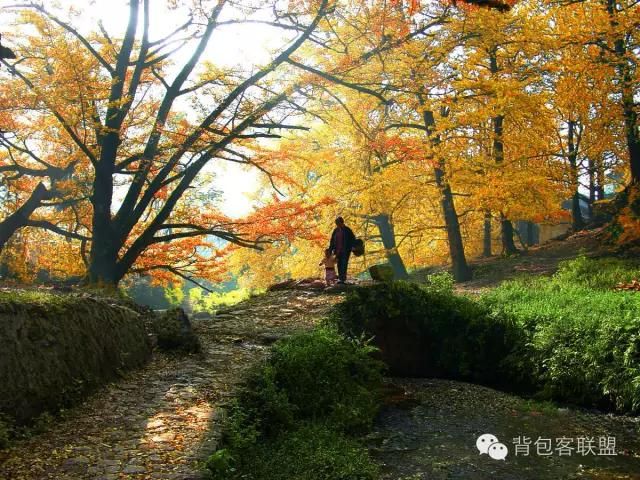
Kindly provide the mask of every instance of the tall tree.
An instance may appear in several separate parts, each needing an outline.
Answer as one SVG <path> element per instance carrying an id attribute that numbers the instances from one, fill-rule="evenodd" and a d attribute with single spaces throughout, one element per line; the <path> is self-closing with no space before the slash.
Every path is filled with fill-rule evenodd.
<path id="1" fill-rule="evenodd" d="M 276 131 L 287 128 L 286 118 L 300 106 L 304 88 L 295 75 L 278 75 L 294 53 L 309 39 L 330 10 L 328 1 L 294 4 L 283 10 L 279 4 L 273 2 L 270 19 L 254 18 L 262 9 L 252 4 L 238 5 L 225 1 L 199 2 L 190 9 L 184 23 L 162 38 L 151 39 L 150 32 L 155 13 L 149 0 L 130 0 L 123 38 L 114 37 L 105 31 L 86 35 L 59 14 L 35 2 L 23 5 L 23 20 L 44 30 L 60 32 L 78 50 L 61 69 L 64 59 L 42 66 L 42 57 L 30 57 L 27 32 L 23 48 L 15 48 L 20 61 L 4 64 L 39 98 L 37 108 L 56 121 L 92 169 L 90 193 L 91 213 L 88 281 L 92 283 L 117 284 L 146 254 L 169 242 L 183 243 L 185 248 L 195 248 L 188 240 L 214 236 L 242 246 L 257 246 L 267 238 L 246 227 L 245 223 L 232 221 L 211 211 L 191 212 L 184 203 L 211 162 L 220 158 L 250 164 L 247 152 L 257 138 L 278 136 Z M 239 71 L 215 66 L 203 60 L 203 55 L 215 32 L 227 25 L 258 21 L 290 33 L 286 42 L 269 62 L 253 70 L 249 67 Z M 72 70 L 70 63 L 77 55 L 92 63 L 91 72 L 106 88 L 96 85 L 75 92 L 65 88 L 65 78 L 55 76 L 59 70 Z M 144 269 L 173 268 L 161 261 L 158 265 L 150 264 L 148 254 Z M 188 116 L 180 108 L 190 100 L 197 106 Z M 55 82 L 42 73 L 46 68 L 52 69 Z M 176 52 L 190 49 L 190 55 L 177 57 Z M 62 44 L 51 44 L 50 48 L 69 48 Z"/>

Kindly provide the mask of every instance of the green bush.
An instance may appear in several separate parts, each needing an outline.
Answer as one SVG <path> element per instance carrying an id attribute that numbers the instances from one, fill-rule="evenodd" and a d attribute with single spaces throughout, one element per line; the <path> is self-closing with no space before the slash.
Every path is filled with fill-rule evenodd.
<path id="1" fill-rule="evenodd" d="M 612 289 L 619 283 L 627 283 L 635 279 L 640 279 L 640 266 L 632 264 L 622 259 L 614 258 L 608 258 L 592 259 L 582 255 L 575 259 L 562 262 L 560 262 L 558 271 L 554 276 L 554 281 L 561 285 L 579 285 L 585 287 L 596 289 Z"/>
<path id="2" fill-rule="evenodd" d="M 382 380 L 382 371 L 383 365 L 371 356 L 377 350 L 364 342 L 347 340 L 333 329 L 323 328 L 309 333 L 295 336 L 274 346 L 269 367 L 273 369 L 274 381 L 281 390 L 285 392 L 297 418 L 304 419 L 326 418 L 334 425 L 349 431 L 369 427 L 377 411 L 379 403 L 378 393 Z"/>
<path id="3" fill-rule="evenodd" d="M 364 431 L 371 425 L 380 405 L 380 389 L 382 382 L 382 363 L 372 357 L 375 349 L 364 342 L 347 340 L 334 329 L 324 327 L 277 342 L 266 361 L 251 371 L 237 397 L 229 409 L 222 440 L 222 447 L 209 458 L 207 467 L 215 479 L 253 478 L 258 479 L 336 479 L 355 480 L 372 478 L 375 470 L 366 453 L 366 449 L 347 435 Z"/>
<path id="4" fill-rule="evenodd" d="M 521 346 L 523 342 L 522 334 L 508 318 L 492 315 L 489 310 L 471 299 L 453 294 L 450 283 L 443 276 L 441 281 L 436 281 L 426 288 L 413 283 L 397 282 L 358 288 L 350 292 L 345 301 L 336 307 L 332 320 L 346 334 L 356 338 L 362 335 L 374 336 L 373 342 L 381 349 L 384 359 L 393 374 L 403 376 L 431 376 L 467 380 L 498 386 L 510 385 L 521 380 L 521 373 L 505 370 L 504 365 Z"/>
<path id="5" fill-rule="evenodd" d="M 425 287 L 429 290 L 445 294 L 452 294 L 454 289 L 455 281 L 452 275 L 448 272 L 439 272 L 431 274 L 426 277 L 427 283 Z"/>
<path id="6" fill-rule="evenodd" d="M 250 478 L 258 480 L 373 480 L 378 478 L 378 469 L 370 458 L 366 449 L 358 441 L 348 437 L 325 425 L 312 423 L 303 426 L 287 435 L 283 435 L 260 445 L 253 458 Z"/>
<path id="7" fill-rule="evenodd" d="M 584 287 L 562 277 L 551 279 L 508 282 L 483 296 L 482 303 L 496 315 L 513 318 L 527 339 L 526 345 L 516 357 L 528 359 L 530 374 L 538 387 L 540 396 L 582 405 L 595 406 L 626 412 L 640 411 L 640 297 L 635 293 L 605 291 Z"/>

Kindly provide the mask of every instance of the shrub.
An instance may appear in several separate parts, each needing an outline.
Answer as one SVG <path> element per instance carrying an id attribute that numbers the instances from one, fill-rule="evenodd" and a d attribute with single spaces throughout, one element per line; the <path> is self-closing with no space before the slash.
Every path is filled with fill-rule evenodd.
<path id="1" fill-rule="evenodd" d="M 366 449 L 357 441 L 344 435 L 325 425 L 312 423 L 304 425 L 288 435 L 283 435 L 261 445 L 256 454 L 252 463 L 251 478 L 263 480 L 373 480 L 377 478 L 377 467 L 371 460 Z"/>
<path id="2" fill-rule="evenodd" d="M 350 433 L 361 432 L 371 425 L 380 404 L 379 392 L 382 382 L 382 363 L 372 358 L 374 348 L 361 341 L 349 341 L 332 328 L 324 327 L 279 341 L 274 346 L 268 359 L 249 373 L 244 385 L 229 410 L 222 441 L 222 447 L 209 458 L 207 466 L 214 478 L 297 479 L 335 479 L 356 480 L 373 478 L 374 467 L 368 458 L 365 448 L 349 437 Z"/>
<path id="3" fill-rule="evenodd" d="M 375 337 L 373 342 L 380 348 L 392 374 L 403 376 L 432 376 L 468 380 L 499 386 L 511 384 L 522 376 L 504 369 L 504 364 L 522 345 L 523 337 L 512 322 L 500 316 L 491 315 L 489 310 L 471 299 L 452 294 L 450 283 L 443 276 L 441 281 L 436 281 L 426 288 L 406 282 L 397 282 L 358 288 L 349 293 L 345 301 L 337 306 L 332 321 L 348 335 L 356 338 L 364 334 Z"/>
<path id="4" fill-rule="evenodd" d="M 454 289 L 455 281 L 452 275 L 448 272 L 439 272 L 431 274 L 426 277 L 427 282 L 426 286 L 429 290 L 446 294 L 452 294 Z"/>
<path id="5" fill-rule="evenodd" d="M 10 444 L 11 430 L 8 423 L 3 420 L 0 415 L 0 450 L 7 448 Z"/>
<path id="6" fill-rule="evenodd" d="M 377 412 L 378 404 L 378 391 L 382 381 L 382 364 L 372 358 L 375 348 L 359 341 L 348 341 L 333 329 L 323 328 L 307 334 L 298 335 L 275 345 L 271 357 L 269 367 L 273 369 L 273 376 L 278 388 L 285 392 L 296 416 L 301 419 L 328 418 L 331 423 L 347 431 L 368 427 Z"/>

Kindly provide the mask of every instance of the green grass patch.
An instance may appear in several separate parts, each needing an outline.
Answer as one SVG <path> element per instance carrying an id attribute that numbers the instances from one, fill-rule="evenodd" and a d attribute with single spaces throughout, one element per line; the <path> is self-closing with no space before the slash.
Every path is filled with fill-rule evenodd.
<path id="1" fill-rule="evenodd" d="M 619 258 L 605 258 L 591 259 L 582 255 L 573 260 L 560 262 L 558 271 L 554 276 L 554 280 L 556 284 L 565 286 L 574 285 L 600 290 L 605 290 L 612 289 L 619 283 L 627 283 L 635 279 L 640 279 L 640 266 L 637 262 L 633 262 Z"/>
<path id="2" fill-rule="evenodd" d="M 639 278 L 636 264 L 619 259 L 590 259 L 583 256 L 562 263 L 557 275 L 510 281 L 476 299 L 455 295 L 443 280 L 430 282 L 425 286 L 399 282 L 355 289 L 337 309 L 332 321 L 346 334 L 357 338 L 362 335 L 373 336 L 392 372 L 399 375 L 440 377 L 474 382 L 530 396 L 542 401 L 550 400 L 624 413 L 640 413 L 640 296 L 639 292 L 613 291 L 615 284 Z"/>
<path id="3" fill-rule="evenodd" d="M 537 387 L 538 396 L 586 406 L 593 406 L 625 412 L 636 412 L 640 410 L 640 296 L 634 292 L 619 292 L 600 290 L 561 280 L 557 278 L 509 282 L 486 294 L 481 301 L 497 316 L 512 318 L 527 338 L 525 344 L 520 346 L 516 357 L 528 360 L 513 368 L 525 369 L 521 373 L 530 375 Z"/>

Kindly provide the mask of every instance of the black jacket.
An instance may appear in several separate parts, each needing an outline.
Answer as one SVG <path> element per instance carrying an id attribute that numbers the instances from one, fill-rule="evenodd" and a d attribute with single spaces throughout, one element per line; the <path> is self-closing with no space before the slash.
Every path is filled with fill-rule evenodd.
<path id="1" fill-rule="evenodd" d="M 356 238 L 353 232 L 349 227 L 345 226 L 344 228 L 344 232 L 345 252 L 350 254 L 354 245 Z M 336 237 L 339 226 L 333 230 L 331 237 L 329 249 L 332 253 L 336 253 Z"/>

